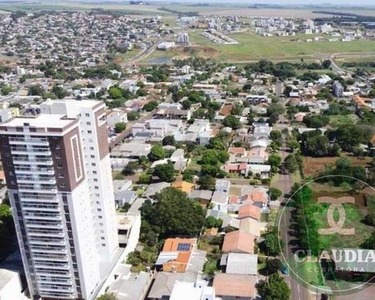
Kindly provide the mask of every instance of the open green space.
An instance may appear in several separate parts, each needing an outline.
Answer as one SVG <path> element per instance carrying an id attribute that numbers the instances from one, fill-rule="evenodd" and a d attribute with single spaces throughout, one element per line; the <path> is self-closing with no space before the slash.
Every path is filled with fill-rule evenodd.
<path id="1" fill-rule="evenodd" d="M 352 114 L 348 115 L 335 115 L 329 116 L 329 122 L 331 126 L 336 127 L 343 125 L 353 124 L 357 123 L 358 119 L 359 119 L 356 115 Z"/>
<path id="2" fill-rule="evenodd" d="M 199 172 L 201 169 L 201 165 L 199 163 L 200 159 L 201 161 L 201 156 L 197 156 L 192 158 L 191 159 L 186 169 L 187 170 L 191 170 Z"/>
<path id="3" fill-rule="evenodd" d="M 140 49 L 132 49 L 132 50 L 125 52 L 127 53 L 122 53 L 115 56 L 114 61 L 115 62 L 120 64 L 126 62 L 131 59 L 138 55 L 142 50 Z"/>
<path id="4" fill-rule="evenodd" d="M 336 248 L 340 249 L 345 248 L 359 248 L 362 243 L 372 234 L 373 228 L 363 223 L 363 219 L 365 216 L 361 211 L 360 207 L 356 205 L 350 204 L 343 204 L 345 211 L 346 216 L 343 228 L 355 228 L 355 235 L 344 235 L 338 234 L 324 235 L 320 235 L 320 245 L 321 249 L 329 249 Z M 330 227 L 327 220 L 327 213 L 329 206 L 328 204 L 321 204 L 319 210 L 314 213 L 314 219 L 318 222 L 318 227 L 323 229 Z M 337 210 L 335 210 L 334 215 L 334 220 L 337 222 L 339 219 L 339 214 Z"/>
<path id="5" fill-rule="evenodd" d="M 201 31 L 197 31 L 190 34 L 192 41 L 202 46 L 211 47 L 218 51 L 218 59 L 223 60 L 236 61 L 257 60 L 266 58 L 273 59 L 293 59 L 305 57 L 313 57 L 317 54 L 350 53 L 375 52 L 375 42 L 369 40 L 346 42 L 330 42 L 326 41 L 307 43 L 306 39 L 314 37 L 311 35 L 301 35 L 289 37 L 264 37 L 251 33 L 237 33 L 229 36 L 236 40 L 241 44 L 233 45 L 222 45 L 213 43 L 201 35 Z"/>
<path id="6" fill-rule="evenodd" d="M 324 283 L 321 271 L 320 264 L 317 262 L 303 262 L 305 263 L 300 263 L 295 266 L 297 267 L 293 269 L 304 281 L 309 283 L 313 285 L 317 285 L 321 286 L 325 284 Z"/>

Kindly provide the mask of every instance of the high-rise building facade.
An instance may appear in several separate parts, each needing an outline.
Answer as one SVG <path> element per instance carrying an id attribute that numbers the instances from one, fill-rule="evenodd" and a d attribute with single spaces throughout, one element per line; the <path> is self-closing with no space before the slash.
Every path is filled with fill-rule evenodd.
<path id="1" fill-rule="evenodd" d="M 190 40 L 189 38 L 189 34 L 187 33 L 182 33 L 180 34 L 179 34 L 177 39 L 177 43 L 189 44 Z"/>
<path id="2" fill-rule="evenodd" d="M 335 80 L 332 87 L 333 93 L 336 97 L 342 97 L 344 92 L 344 88 L 340 82 L 339 81 Z"/>
<path id="3" fill-rule="evenodd" d="M 50 101 L 41 105 L 41 114 L 34 117 L 18 117 L 0 125 L 0 140 L 1 153 L 19 244 L 30 292 L 33 297 L 61 299 L 93 299 L 101 284 L 108 275 L 118 253 L 118 243 L 112 181 L 105 116 L 105 105 L 101 102 L 88 100 L 81 101 Z"/>

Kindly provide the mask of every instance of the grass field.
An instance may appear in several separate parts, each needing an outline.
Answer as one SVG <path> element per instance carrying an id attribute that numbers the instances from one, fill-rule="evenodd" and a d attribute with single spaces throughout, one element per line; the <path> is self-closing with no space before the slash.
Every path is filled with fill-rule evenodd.
<path id="1" fill-rule="evenodd" d="M 213 43 L 201 35 L 201 31 L 195 31 L 190 34 L 192 42 L 196 42 L 198 45 L 214 49 L 216 58 L 220 60 L 234 61 L 238 62 L 250 60 L 258 60 L 263 58 L 288 60 L 302 58 L 312 58 L 322 54 L 349 53 L 362 53 L 375 52 L 375 42 L 367 40 L 347 42 L 330 42 L 326 41 L 307 43 L 306 39 L 311 38 L 311 35 L 301 35 L 290 37 L 264 37 L 248 32 L 244 33 L 240 33 L 229 35 L 241 44 L 235 45 L 221 45 Z"/>
<path id="2" fill-rule="evenodd" d="M 147 58 L 146 62 L 156 57 L 171 58 L 179 59 L 189 57 L 195 57 L 210 58 L 231 63 L 240 63 L 253 62 L 262 59 L 268 59 L 274 61 L 298 61 L 302 58 L 306 61 L 310 61 L 331 55 L 343 57 L 348 61 L 364 55 L 375 54 L 375 42 L 369 40 L 346 42 L 331 42 L 325 41 L 309 43 L 304 41 L 313 36 L 309 35 L 301 35 L 290 37 L 262 37 L 250 32 L 240 33 L 229 35 L 240 43 L 236 45 L 226 45 L 216 44 L 203 37 L 200 30 L 196 30 L 189 33 L 192 44 L 190 47 L 179 47 L 167 52 L 163 51 L 155 51 Z"/>
<path id="3" fill-rule="evenodd" d="M 201 156 L 199 156 L 195 157 L 191 158 L 191 159 L 186 169 L 189 170 L 191 170 L 199 172 L 201 170 L 201 166 L 198 162 L 201 160 Z"/>
<path id="4" fill-rule="evenodd" d="M 371 226 L 365 225 L 362 221 L 365 215 L 361 210 L 359 206 L 351 204 L 343 204 L 345 210 L 346 216 L 343 228 L 355 228 L 355 235 L 342 235 L 338 234 L 324 235 L 320 235 L 321 249 L 332 249 L 353 248 L 357 248 L 370 236 L 373 229 Z M 327 213 L 329 205 L 322 205 L 320 210 L 314 214 L 314 218 L 318 223 L 319 228 L 328 228 L 330 227 L 327 220 Z M 334 218 L 337 223 L 339 216 L 338 211 L 336 209 L 334 213 Z"/>
<path id="5" fill-rule="evenodd" d="M 120 64 L 129 60 L 134 57 L 142 51 L 139 49 L 133 49 L 123 54 L 120 54 L 115 57 L 114 62 Z"/>
<path id="6" fill-rule="evenodd" d="M 329 117 L 329 122 L 331 126 L 335 127 L 343 125 L 352 124 L 358 123 L 357 122 L 359 118 L 355 115 L 351 114 L 352 115 L 333 115 Z"/>
<path id="7" fill-rule="evenodd" d="M 176 22 L 177 18 L 176 16 L 163 16 L 162 19 L 164 24 L 169 27 L 172 28 L 176 27 L 177 26 Z"/>

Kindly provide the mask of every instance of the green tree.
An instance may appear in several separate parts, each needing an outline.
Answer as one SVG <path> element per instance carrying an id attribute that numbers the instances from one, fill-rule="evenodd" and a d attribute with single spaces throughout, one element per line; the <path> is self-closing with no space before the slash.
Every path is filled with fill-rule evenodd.
<path id="1" fill-rule="evenodd" d="M 280 131 L 276 130 L 272 130 L 270 133 L 270 136 L 271 140 L 276 141 L 281 141 L 282 139 L 282 133 Z"/>
<path id="2" fill-rule="evenodd" d="M 372 232 L 372 233 L 364 242 L 361 246 L 361 248 L 366 249 L 368 249 L 375 250 L 375 232 Z"/>
<path id="3" fill-rule="evenodd" d="M 191 101 L 187 100 L 183 100 L 185 101 L 181 101 L 183 102 L 181 103 L 184 110 L 186 110 L 190 109 L 192 104 Z"/>
<path id="4" fill-rule="evenodd" d="M 296 156 L 293 154 L 291 154 L 287 156 L 284 162 L 284 165 L 287 170 L 292 173 L 294 173 L 298 168 L 298 162 Z"/>
<path id="5" fill-rule="evenodd" d="M 158 177 L 160 180 L 169 182 L 173 182 L 175 179 L 175 173 L 173 164 L 168 163 L 166 164 L 157 165 L 154 170 L 154 175 Z"/>
<path id="6" fill-rule="evenodd" d="M 220 131 L 217 137 L 214 137 L 209 140 L 209 145 L 206 146 L 210 149 L 220 150 L 224 150 L 226 151 L 228 147 L 227 146 L 223 140 L 228 137 L 225 131 Z"/>
<path id="7" fill-rule="evenodd" d="M 290 86 L 286 86 L 284 90 L 284 95 L 287 97 L 289 97 L 291 92 L 293 91 L 292 87 Z"/>
<path id="8" fill-rule="evenodd" d="M 164 137 L 162 142 L 163 146 L 169 145 L 173 145 L 172 146 L 176 144 L 176 142 L 174 136 L 166 136 Z"/>
<path id="9" fill-rule="evenodd" d="M 36 85 L 31 85 L 28 90 L 28 95 L 31 96 L 42 96 L 45 91 L 42 87 L 42 86 L 38 84 Z"/>
<path id="10" fill-rule="evenodd" d="M 238 104 L 237 104 L 233 106 L 231 110 L 231 115 L 238 116 L 240 116 L 241 115 L 243 110 L 243 106 Z"/>
<path id="11" fill-rule="evenodd" d="M 153 162 L 165 158 L 166 154 L 165 151 L 160 144 L 155 144 L 151 149 L 150 153 L 148 155 L 149 160 Z"/>
<path id="12" fill-rule="evenodd" d="M 258 292 L 262 299 L 267 300 L 289 300 L 291 292 L 291 291 L 287 284 L 284 280 L 278 273 L 273 273 L 268 279 L 268 281 L 262 281 L 256 285 Z"/>
<path id="13" fill-rule="evenodd" d="M 183 180 L 188 182 L 193 183 L 194 176 L 196 175 L 196 172 L 192 170 L 185 170 L 183 174 Z"/>
<path id="14" fill-rule="evenodd" d="M 103 294 L 103 295 L 96 298 L 96 300 L 118 300 L 118 298 L 112 293 L 107 293 Z"/>
<path id="15" fill-rule="evenodd" d="M 122 122 L 118 122 L 120 123 L 116 123 L 114 129 L 115 127 L 115 132 L 118 133 L 120 133 L 126 129 L 126 124 Z"/>
<path id="16" fill-rule="evenodd" d="M 10 238 L 14 231 L 14 227 L 11 209 L 7 204 L 0 204 L 0 245 L 4 242 L 9 238 Z"/>
<path id="17" fill-rule="evenodd" d="M 272 227 L 270 230 L 263 235 L 264 241 L 265 252 L 267 255 L 276 256 L 280 254 L 284 246 L 284 242 L 283 241 L 279 239 L 278 231 L 276 227 Z"/>
<path id="18" fill-rule="evenodd" d="M 149 228 L 162 238 L 167 238 L 172 236 L 181 235 L 189 236 L 193 237 L 198 235 L 205 221 L 205 213 L 202 207 L 196 202 L 189 199 L 186 193 L 173 188 L 166 188 L 156 195 L 156 201 L 154 205 L 149 201 L 145 201 L 141 208 L 142 223 L 148 224 Z M 141 234 L 148 230 L 146 228 L 141 228 Z"/>
<path id="19" fill-rule="evenodd" d="M 54 85 L 53 86 L 52 91 L 56 96 L 58 99 L 62 99 L 66 97 L 68 93 L 63 89 L 64 88 L 56 84 Z"/>
<path id="20" fill-rule="evenodd" d="M 112 99 L 118 99 L 123 97 L 122 91 L 119 87 L 113 86 L 114 87 L 110 87 L 108 93 L 109 93 L 109 97 Z"/>
<path id="21" fill-rule="evenodd" d="M 199 178 L 198 183 L 199 184 L 201 189 L 205 189 L 212 190 L 215 188 L 215 178 L 212 178 L 214 177 L 208 175 L 204 175 Z"/>
<path id="22" fill-rule="evenodd" d="M 216 219 L 215 217 L 211 216 L 210 216 L 205 219 L 205 227 L 210 228 L 220 228 L 222 224 L 223 220 L 221 219 Z"/>
<path id="23" fill-rule="evenodd" d="M 224 118 L 223 123 L 224 126 L 229 127 L 233 129 L 237 129 L 240 128 L 240 122 L 235 116 L 229 115 Z"/>
<path id="24" fill-rule="evenodd" d="M 151 101 L 147 103 L 143 106 L 143 109 L 148 112 L 155 110 L 158 106 L 158 105 L 157 101 Z"/>
<path id="25" fill-rule="evenodd" d="M 247 83 L 243 86 L 242 90 L 245 92 L 250 92 L 252 87 L 253 86 L 249 83 Z"/>
<path id="26" fill-rule="evenodd" d="M 215 165 L 219 162 L 218 161 L 217 151 L 213 150 L 206 150 L 203 154 L 200 162 L 204 165 Z"/>
<path id="27" fill-rule="evenodd" d="M 269 195 L 271 200 L 277 200 L 281 195 L 282 197 L 282 191 L 276 188 L 272 187 L 269 190 Z"/>
<path id="28" fill-rule="evenodd" d="M 226 163 L 224 162 L 228 161 L 229 157 L 229 153 L 225 151 L 219 151 L 218 150 L 217 155 L 218 158 L 221 163 Z"/>
<path id="29" fill-rule="evenodd" d="M 277 171 L 277 169 L 281 164 L 282 159 L 281 158 L 280 156 L 273 154 L 269 156 L 268 161 L 268 162 L 271 166 L 271 167 L 276 169 Z"/>
<path id="30" fill-rule="evenodd" d="M 152 176 L 151 175 L 146 173 L 143 173 L 139 176 L 138 181 L 141 184 L 150 184 L 152 180 Z"/>
<path id="31" fill-rule="evenodd" d="M 137 89 L 136 95 L 139 97 L 143 97 L 148 95 L 148 91 L 142 88 L 138 90 Z"/>
<path id="32" fill-rule="evenodd" d="M 288 139 L 287 143 L 286 144 L 289 149 L 293 152 L 300 147 L 300 145 L 298 141 L 296 139 L 292 138 L 293 139 Z"/>
<path id="33" fill-rule="evenodd" d="M 270 115 L 274 114 L 279 115 L 283 114 L 285 112 L 285 108 L 282 104 L 276 103 L 272 103 L 268 106 L 267 110 L 267 114 Z"/>
<path id="34" fill-rule="evenodd" d="M 134 175 L 136 171 L 139 167 L 139 162 L 137 161 L 130 161 L 124 168 L 122 172 L 125 176 L 132 175 Z"/>
<path id="35" fill-rule="evenodd" d="M 134 111 L 130 111 L 132 112 L 127 113 L 127 117 L 129 121 L 134 121 L 138 119 L 139 119 L 140 115 L 139 112 Z"/>
<path id="36" fill-rule="evenodd" d="M 276 273 L 281 269 L 282 265 L 281 261 L 277 258 L 273 259 L 267 259 L 266 264 L 266 269 L 267 275 L 270 275 Z"/>
<path id="37" fill-rule="evenodd" d="M 321 157 L 328 156 L 330 152 L 330 145 L 329 141 L 327 137 L 322 135 L 316 135 L 307 139 L 305 143 L 303 145 L 302 151 L 304 154 L 313 156 L 317 157 Z"/>
<path id="38" fill-rule="evenodd" d="M 321 115 L 315 115 L 313 116 L 305 116 L 303 119 L 303 124 L 304 122 L 306 126 L 312 128 L 320 128 L 325 126 L 329 123 L 329 119 L 327 116 Z"/>
<path id="39" fill-rule="evenodd" d="M 12 92 L 12 88 L 8 85 L 4 85 L 1 87 L 1 91 L 2 95 L 7 95 L 11 93 Z"/>
<path id="40" fill-rule="evenodd" d="M 370 212 L 369 215 L 368 213 L 364 219 L 364 223 L 371 226 L 375 226 L 375 212 Z"/>

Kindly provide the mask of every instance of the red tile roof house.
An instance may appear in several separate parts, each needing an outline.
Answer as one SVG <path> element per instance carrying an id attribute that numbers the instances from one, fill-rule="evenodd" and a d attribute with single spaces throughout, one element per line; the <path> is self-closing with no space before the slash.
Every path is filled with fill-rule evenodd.
<path id="1" fill-rule="evenodd" d="M 252 218 L 253 219 L 259 222 L 261 218 L 261 209 L 253 204 L 245 204 L 240 207 L 238 214 L 238 219 Z"/>
<path id="2" fill-rule="evenodd" d="M 252 235 L 240 230 L 238 230 L 225 234 L 222 250 L 224 252 L 234 252 L 247 253 L 254 254 L 255 236 Z"/>
<path id="3" fill-rule="evenodd" d="M 257 277 L 252 275 L 245 275 L 229 274 L 221 273 L 216 275 L 213 282 L 213 286 L 215 289 L 216 296 L 223 300 L 230 299 L 251 300 L 256 298 L 256 289 Z"/>
<path id="4" fill-rule="evenodd" d="M 228 150 L 229 154 L 231 154 L 235 156 L 236 157 L 242 157 L 246 156 L 247 153 L 245 148 L 237 147 L 230 147 Z"/>
<path id="5" fill-rule="evenodd" d="M 239 163 L 241 164 L 233 163 L 228 163 L 224 165 L 224 170 L 229 173 L 235 173 L 239 174 L 246 175 L 248 171 L 248 167 L 246 163 Z"/>
<path id="6" fill-rule="evenodd" d="M 261 208 L 266 207 L 267 207 L 269 200 L 268 194 L 267 194 L 266 190 L 255 188 L 249 194 L 245 195 L 242 199 L 243 202 L 248 201 L 252 201 L 253 204 Z"/>

